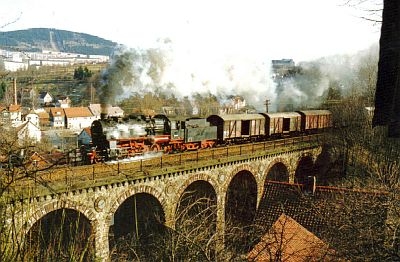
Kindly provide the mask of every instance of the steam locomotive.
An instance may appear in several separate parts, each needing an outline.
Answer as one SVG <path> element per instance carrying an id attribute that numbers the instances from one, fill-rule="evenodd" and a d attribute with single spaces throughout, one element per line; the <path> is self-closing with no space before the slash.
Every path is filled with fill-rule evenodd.
<path id="1" fill-rule="evenodd" d="M 142 154 L 148 151 L 169 153 L 210 148 L 217 146 L 260 141 L 288 136 L 294 136 L 307 133 L 314 133 L 333 126 L 331 112 L 327 110 L 308 110 L 304 111 L 269 113 L 233 114 L 210 115 L 206 118 L 171 119 L 161 114 L 150 117 L 142 115 L 129 116 L 125 118 L 111 117 L 93 121 L 91 126 L 92 142 L 93 149 L 89 154 L 88 158 L 89 162 L 107 161 L 126 158 Z"/>

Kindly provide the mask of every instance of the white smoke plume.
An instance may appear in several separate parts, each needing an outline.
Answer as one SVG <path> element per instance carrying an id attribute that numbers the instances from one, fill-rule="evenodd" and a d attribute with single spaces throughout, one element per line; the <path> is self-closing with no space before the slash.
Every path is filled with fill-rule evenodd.
<path id="1" fill-rule="evenodd" d="M 343 97 L 351 94 L 356 88 L 361 89 L 365 88 L 361 83 L 359 71 L 369 63 L 377 64 L 376 58 L 378 54 L 376 46 L 372 45 L 371 47 L 354 54 L 346 54 L 323 57 L 317 60 L 299 63 L 297 66 L 298 72 L 290 77 L 285 78 L 277 82 L 276 94 L 276 100 L 272 102 L 272 108 L 279 110 L 295 110 L 302 109 L 319 108 L 324 100 L 327 92 L 330 87 L 338 88 Z"/>
<path id="2" fill-rule="evenodd" d="M 143 94 L 146 92 L 160 92 L 166 94 L 174 94 L 177 98 L 190 97 L 193 93 L 204 94 L 213 94 L 222 102 L 231 96 L 241 96 L 245 99 L 247 104 L 252 106 L 261 111 L 265 111 L 265 99 L 271 100 L 275 99 L 275 84 L 272 80 L 270 70 L 270 59 L 264 58 L 246 58 L 235 55 L 198 55 L 191 52 L 179 52 L 173 49 L 171 41 L 167 40 L 159 41 L 159 46 L 153 48 L 143 49 L 138 48 L 132 49 L 126 49 L 114 58 L 119 59 L 123 58 L 127 61 L 130 61 L 130 76 L 131 80 L 128 84 L 123 85 L 122 91 L 114 92 L 116 101 L 126 98 L 133 94 Z M 111 64 L 110 68 L 116 64 L 114 60 Z M 118 69 L 125 71 L 122 67 Z M 127 67 L 129 63 L 124 63 Z"/>
<path id="3" fill-rule="evenodd" d="M 270 103 L 269 108 L 270 112 L 282 110 L 293 110 L 318 107 L 322 101 L 324 92 L 328 89 L 331 81 L 338 81 L 343 88 L 347 88 L 354 77 L 355 71 L 358 65 L 355 61 L 360 61 L 355 56 L 341 55 L 322 58 L 311 62 L 304 62 L 297 65 L 302 71 L 280 81 L 272 79 L 271 64 L 271 57 L 251 57 L 238 54 L 219 54 L 215 52 L 195 52 L 189 49 L 175 49 L 171 40 L 165 39 L 158 42 L 157 46 L 145 49 L 141 48 L 121 49 L 114 58 L 105 74 L 105 90 L 115 89 L 112 94 L 117 102 L 134 94 L 143 95 L 148 92 L 172 95 L 181 99 L 186 96 L 190 98 L 194 93 L 204 95 L 211 94 L 216 96 L 222 104 L 233 96 L 241 96 L 246 100 L 246 104 L 253 107 L 260 112 L 265 112 L 265 103 L 268 99 Z M 111 97 L 103 92 L 103 99 Z"/>

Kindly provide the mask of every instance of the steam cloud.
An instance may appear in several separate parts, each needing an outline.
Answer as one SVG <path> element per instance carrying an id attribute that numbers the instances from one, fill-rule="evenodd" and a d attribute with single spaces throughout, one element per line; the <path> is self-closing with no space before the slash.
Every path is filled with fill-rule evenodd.
<path id="1" fill-rule="evenodd" d="M 247 59 L 230 56 L 216 58 L 211 56 L 205 57 L 197 57 L 190 54 L 180 54 L 174 53 L 169 40 L 164 40 L 158 47 L 147 49 L 128 49 L 121 47 L 117 50 L 108 67 L 103 74 L 101 87 L 99 93 L 102 104 L 113 104 L 134 94 L 143 94 L 147 92 L 159 92 L 167 95 L 174 94 L 177 98 L 190 97 L 193 93 L 204 94 L 213 94 L 222 102 L 226 101 L 231 95 L 239 95 L 245 98 L 247 103 L 260 110 L 264 110 L 265 99 L 275 99 L 275 84 L 270 77 L 270 64 L 260 59 Z"/>
<path id="2" fill-rule="evenodd" d="M 254 106 L 258 112 L 264 112 L 266 98 L 270 101 L 270 112 L 278 110 L 281 104 L 291 104 L 292 109 L 318 107 L 323 93 L 327 90 L 332 79 L 336 79 L 346 86 L 346 81 L 354 77 L 355 57 L 338 56 L 305 63 L 300 65 L 308 74 L 298 74 L 283 81 L 273 81 L 271 67 L 271 58 L 261 57 L 246 58 L 235 55 L 198 55 L 189 51 L 179 52 L 173 49 L 171 41 L 167 39 L 159 42 L 157 47 L 146 49 L 130 49 L 120 48 L 113 57 L 109 66 L 102 76 L 103 83 L 100 92 L 101 104 L 113 104 L 134 94 L 143 94 L 147 92 L 160 93 L 167 95 L 174 94 L 177 98 L 190 97 L 195 93 L 215 95 L 222 103 L 233 95 L 238 95 L 243 97 L 248 105 Z"/>

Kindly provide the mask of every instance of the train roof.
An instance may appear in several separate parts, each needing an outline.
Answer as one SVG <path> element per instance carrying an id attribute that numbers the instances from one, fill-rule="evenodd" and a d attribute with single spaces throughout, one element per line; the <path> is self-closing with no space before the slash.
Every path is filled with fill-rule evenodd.
<path id="1" fill-rule="evenodd" d="M 301 117 L 301 114 L 297 112 L 276 112 L 272 113 L 263 113 L 261 114 L 268 116 L 266 117 L 275 118 L 280 118 L 278 117 L 288 118 Z"/>
<path id="2" fill-rule="evenodd" d="M 328 110 L 303 110 L 301 111 L 295 111 L 298 112 L 301 114 L 308 115 L 329 115 L 332 113 Z"/>
<path id="3" fill-rule="evenodd" d="M 157 118 L 166 119 L 170 121 L 186 121 L 200 119 L 207 119 L 203 117 L 187 116 L 183 115 L 175 116 L 168 116 L 164 114 L 157 114 L 153 116 L 153 118 Z"/>
<path id="4" fill-rule="evenodd" d="M 210 116 L 206 119 L 218 118 L 224 121 L 243 120 L 250 120 L 265 119 L 263 115 L 255 113 L 256 114 L 230 114 L 212 115 Z"/>

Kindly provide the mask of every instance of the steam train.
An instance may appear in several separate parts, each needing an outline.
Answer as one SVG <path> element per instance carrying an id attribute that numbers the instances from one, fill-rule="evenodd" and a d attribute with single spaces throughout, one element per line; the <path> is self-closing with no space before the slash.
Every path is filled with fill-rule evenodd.
<path id="1" fill-rule="evenodd" d="M 327 110 L 308 110 L 304 111 L 269 113 L 233 114 L 210 115 L 206 118 L 199 118 L 173 119 L 161 114 L 150 117 L 139 115 L 132 115 L 124 118 L 108 117 L 93 121 L 91 127 L 92 143 L 93 149 L 87 158 L 89 162 L 107 161 L 126 158 L 142 154 L 148 151 L 169 153 L 210 148 L 217 146 L 260 141 L 288 136 L 296 136 L 301 134 L 318 132 L 332 126 L 332 119 L 331 112 Z"/>

